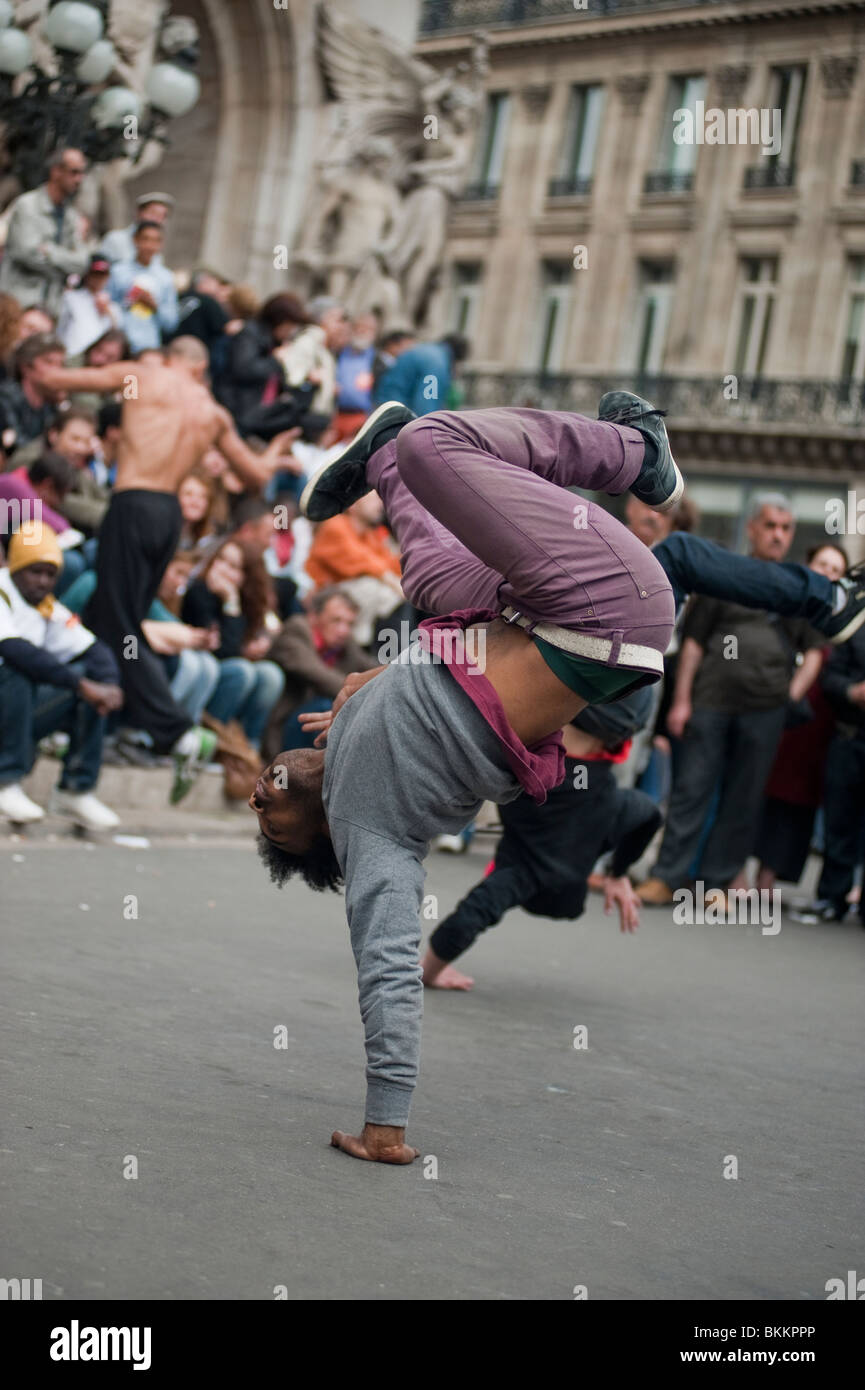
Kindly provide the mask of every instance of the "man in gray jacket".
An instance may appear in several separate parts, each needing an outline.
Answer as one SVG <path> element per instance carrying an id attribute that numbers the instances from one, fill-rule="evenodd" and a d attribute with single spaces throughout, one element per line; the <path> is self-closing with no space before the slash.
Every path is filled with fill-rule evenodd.
<path id="1" fill-rule="evenodd" d="M 79 149 L 57 150 L 49 161 L 47 182 L 42 186 L 19 196 L 12 206 L 5 249 L 0 271 L 0 290 L 14 296 L 25 309 L 38 306 L 57 317 L 68 275 L 84 273 L 90 257 L 81 236 L 80 221 L 73 204 L 87 170 L 86 158 Z"/>

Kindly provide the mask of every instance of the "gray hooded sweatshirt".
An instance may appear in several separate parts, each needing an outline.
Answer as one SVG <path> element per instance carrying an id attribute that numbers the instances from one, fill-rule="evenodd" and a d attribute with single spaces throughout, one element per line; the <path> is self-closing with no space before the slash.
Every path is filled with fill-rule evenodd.
<path id="1" fill-rule="evenodd" d="M 434 835 L 458 832 L 475 817 L 484 799 L 503 804 L 514 800 L 523 789 L 507 763 L 503 746 L 480 712 L 443 665 L 421 659 L 416 644 L 346 702 L 329 731 L 322 793 L 335 853 L 345 877 L 347 918 L 358 972 L 359 998 L 367 1057 L 367 1123 L 405 1127 L 418 1074 L 423 994 L 419 955 L 424 878 L 423 862 Z"/>

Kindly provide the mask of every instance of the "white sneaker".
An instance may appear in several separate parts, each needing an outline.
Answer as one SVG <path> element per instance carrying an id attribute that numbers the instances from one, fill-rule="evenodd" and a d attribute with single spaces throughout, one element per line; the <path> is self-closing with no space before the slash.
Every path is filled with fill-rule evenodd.
<path id="1" fill-rule="evenodd" d="M 52 809 L 61 814 L 69 816 L 78 826 L 91 831 L 107 831 L 120 825 L 120 818 L 92 793 L 77 793 L 57 788 L 52 799 Z"/>
<path id="2" fill-rule="evenodd" d="M 20 784 L 8 784 L 0 789 L 0 815 L 17 824 L 33 823 L 42 820 L 45 815 L 44 809 L 28 797 Z"/>
<path id="3" fill-rule="evenodd" d="M 436 837 L 433 842 L 433 848 L 438 851 L 461 854 L 466 852 L 468 848 L 468 841 L 461 835 L 443 833 Z"/>

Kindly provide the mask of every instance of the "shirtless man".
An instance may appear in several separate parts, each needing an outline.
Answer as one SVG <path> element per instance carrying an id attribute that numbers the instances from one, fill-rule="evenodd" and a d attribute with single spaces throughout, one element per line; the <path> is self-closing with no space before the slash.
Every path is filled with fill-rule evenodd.
<path id="1" fill-rule="evenodd" d="M 176 549 L 182 522 L 177 493 L 180 483 L 211 447 L 218 446 L 236 474 L 249 486 L 261 489 L 277 469 L 301 470 L 286 454 L 295 431 L 278 435 L 261 456 L 256 454 L 239 438 L 229 413 L 215 402 L 204 381 L 208 366 L 208 352 L 197 338 L 183 336 L 170 343 L 161 362 L 121 362 L 98 368 L 66 369 L 40 362 L 39 377 L 50 389 L 123 393 L 124 401 L 115 487 L 99 535 L 96 589 L 87 612 L 88 626 L 113 649 L 122 670 L 128 723 L 149 733 L 156 751 L 174 753 L 176 774 L 171 801 L 179 801 L 192 784 L 193 777 L 215 749 L 215 735 L 193 725 L 173 699 L 163 662 L 149 646 L 141 628 L 165 570 Z"/>

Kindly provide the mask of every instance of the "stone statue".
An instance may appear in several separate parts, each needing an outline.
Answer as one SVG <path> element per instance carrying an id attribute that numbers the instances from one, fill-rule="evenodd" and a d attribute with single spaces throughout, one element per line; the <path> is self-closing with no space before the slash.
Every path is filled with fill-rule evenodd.
<path id="1" fill-rule="evenodd" d="M 486 42 L 476 35 L 471 61 L 441 72 L 402 49 L 386 35 L 346 15 L 338 7 L 326 5 L 321 10 L 320 53 L 327 86 L 343 108 L 346 134 L 336 157 L 341 171 L 332 177 L 334 185 L 347 190 L 356 174 L 359 153 L 375 139 L 389 141 L 394 153 L 387 165 L 381 164 L 375 193 L 367 191 L 368 211 L 354 234 L 348 195 L 340 206 L 347 217 L 340 229 L 341 266 L 353 268 L 343 293 L 353 311 L 377 309 L 387 325 L 420 326 L 441 270 L 450 205 L 467 181 L 484 100 L 484 81 L 487 70 Z M 316 249 L 325 262 L 332 253 L 323 239 L 320 219 L 303 238 L 303 256 L 309 261 Z M 344 252 L 355 236 L 353 257 Z"/>

